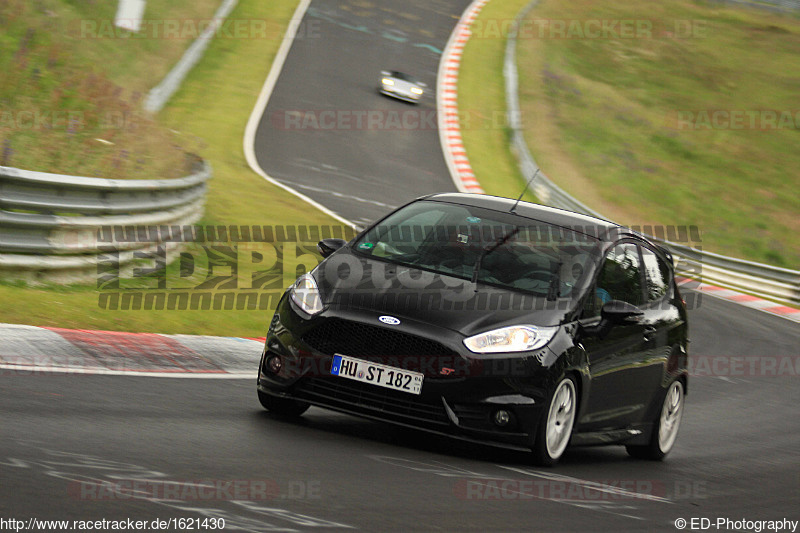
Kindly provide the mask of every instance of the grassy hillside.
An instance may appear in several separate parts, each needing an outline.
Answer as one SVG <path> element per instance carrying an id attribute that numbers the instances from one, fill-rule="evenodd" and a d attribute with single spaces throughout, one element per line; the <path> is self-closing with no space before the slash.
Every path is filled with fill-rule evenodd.
<path id="1" fill-rule="evenodd" d="M 800 76 L 800 21 L 799 17 L 713 3 L 673 0 L 644 4 L 634 0 L 579 2 L 540 1 L 524 22 L 517 49 L 522 117 L 528 147 L 547 175 L 570 193 L 609 218 L 626 224 L 697 225 L 701 229 L 703 249 L 796 269 L 800 267 L 800 237 L 795 230 L 800 206 L 798 165 L 800 161 Z M 526 1 L 490 2 L 479 17 L 464 53 L 459 107 L 477 116 L 494 117 L 504 112 L 502 62 L 507 27 Z M 508 195 L 522 186 L 508 148 L 508 131 L 502 121 L 486 121 L 490 126 L 464 132 L 465 143 L 473 168 L 486 191 Z"/>
<path id="2" fill-rule="evenodd" d="M 212 166 L 215 175 L 211 181 L 203 224 L 281 226 L 328 226 L 339 224 L 290 194 L 271 185 L 249 169 L 243 156 L 242 143 L 244 128 L 296 6 L 296 0 L 241 0 L 230 19 L 265 21 L 267 37 L 231 39 L 224 38 L 213 41 L 203 59 L 190 74 L 183 86 L 158 117 L 160 127 L 174 131 L 183 138 L 198 139 L 201 154 Z M 29 286 L 19 283 L 0 282 L 0 321 L 44 326 L 129 331 L 246 336 L 263 335 L 271 315 L 270 309 L 218 310 L 150 310 L 128 311 L 100 308 L 100 292 L 109 290 L 108 284 L 98 279 L 97 283 L 67 286 Z M 247 292 L 258 278 L 258 271 L 269 270 L 279 252 L 283 254 L 280 275 L 265 289 L 277 294 L 296 277 L 298 264 L 314 266 L 318 258 L 313 255 L 313 247 L 297 252 L 296 248 L 266 243 L 221 243 L 216 244 L 236 254 L 237 271 L 234 275 L 230 267 L 215 269 L 216 276 L 233 276 L 235 287 L 223 288 L 221 283 L 211 283 L 214 294 Z M 213 250 L 195 244 L 184 251 L 192 257 L 194 270 L 190 275 L 181 271 L 181 263 L 175 254 L 168 255 L 169 264 L 164 282 L 167 290 L 186 290 L 193 293 L 202 292 L 198 287 L 205 282 Z M 159 291 L 156 277 L 135 279 L 128 273 L 121 276 L 119 294 L 132 294 L 138 286 L 150 294 Z M 153 261 L 147 261 L 141 267 L 153 268 Z"/>
<path id="3" fill-rule="evenodd" d="M 147 4 L 142 32 L 135 34 L 113 27 L 117 2 L 79 2 L 63 0 L 4 0 L 0 5 L 0 125 L 0 165 L 45 171 L 112 178 L 177 177 L 185 172 L 186 152 L 199 150 L 199 141 L 175 133 L 160 125 L 140 109 L 148 90 L 166 74 L 193 39 L 190 23 L 211 18 L 219 4 L 218 0 L 150 0 Z M 166 33 L 162 30 L 167 22 L 176 25 L 180 30 Z"/>
<path id="4" fill-rule="evenodd" d="M 626 224 L 696 225 L 701 229 L 704 249 L 795 269 L 800 268 L 800 235 L 796 232 L 800 203 L 800 105 L 800 18 L 763 11 L 682 0 L 643 4 L 634 0 L 566 3 L 544 0 L 525 23 L 536 30 L 519 42 L 520 93 L 527 139 L 533 154 L 551 178 L 600 212 Z M 646 31 L 629 38 L 610 36 L 589 37 L 588 21 L 632 21 Z M 553 36 L 553 20 L 588 30 L 583 38 Z M 542 19 L 552 21 L 538 33 Z"/>

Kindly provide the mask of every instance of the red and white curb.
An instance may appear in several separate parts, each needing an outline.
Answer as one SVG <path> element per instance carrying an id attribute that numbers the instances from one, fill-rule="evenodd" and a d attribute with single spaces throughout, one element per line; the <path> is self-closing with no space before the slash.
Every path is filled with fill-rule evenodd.
<path id="1" fill-rule="evenodd" d="M 484 193 L 469 163 L 461 134 L 457 98 L 458 74 L 464 48 L 471 35 L 470 27 L 481 10 L 490 0 L 476 0 L 466 9 L 451 35 L 442 55 L 437 76 L 437 111 L 440 140 L 447 165 L 454 183 L 460 192 L 475 193 Z"/>
<path id="2" fill-rule="evenodd" d="M 751 308 L 756 309 L 791 320 L 796 322 L 800 322 L 800 309 L 780 304 L 751 295 L 734 290 L 704 283 L 688 278 L 679 278 L 678 281 L 681 286 L 695 291 Z"/>
<path id="3" fill-rule="evenodd" d="M 158 334 L 66 329 L 9 324 L 0 324 L 0 376 L 40 373 L 95 374 L 158 377 L 244 379 L 255 379 L 264 342 L 264 338 L 248 338 Z"/>

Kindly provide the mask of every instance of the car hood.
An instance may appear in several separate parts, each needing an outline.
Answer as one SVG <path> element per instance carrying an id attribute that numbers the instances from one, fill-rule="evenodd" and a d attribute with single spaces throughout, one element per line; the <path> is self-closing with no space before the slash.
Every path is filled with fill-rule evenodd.
<path id="1" fill-rule="evenodd" d="M 575 305 L 569 298 L 551 301 L 522 292 L 503 289 L 481 283 L 475 284 L 468 280 L 359 256 L 347 248 L 343 248 L 320 264 L 313 274 L 319 286 L 325 305 L 332 309 L 357 309 L 419 321 L 456 331 L 466 336 L 472 335 L 507 325 L 525 324 L 552 326 L 563 323 L 573 312 Z"/>
<path id="2" fill-rule="evenodd" d="M 393 88 L 396 92 L 401 92 L 407 94 L 411 94 L 412 87 L 417 87 L 417 84 L 395 78 L 393 79 L 394 83 Z"/>

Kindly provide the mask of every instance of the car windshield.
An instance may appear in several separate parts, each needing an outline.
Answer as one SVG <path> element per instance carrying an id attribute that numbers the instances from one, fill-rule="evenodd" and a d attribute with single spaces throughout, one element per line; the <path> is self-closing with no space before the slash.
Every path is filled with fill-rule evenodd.
<path id="1" fill-rule="evenodd" d="M 411 76 L 407 74 L 400 72 L 396 71 L 392 71 L 391 76 L 397 79 L 405 81 L 412 83 L 417 83 L 417 80 Z"/>
<path id="2" fill-rule="evenodd" d="M 469 206 L 433 201 L 417 201 L 397 211 L 363 234 L 355 243 L 355 252 L 377 259 L 513 290 L 523 291 L 552 300 L 567 297 L 574 298 L 585 289 L 586 281 L 597 262 L 598 239 L 580 232 L 513 214 Z"/>

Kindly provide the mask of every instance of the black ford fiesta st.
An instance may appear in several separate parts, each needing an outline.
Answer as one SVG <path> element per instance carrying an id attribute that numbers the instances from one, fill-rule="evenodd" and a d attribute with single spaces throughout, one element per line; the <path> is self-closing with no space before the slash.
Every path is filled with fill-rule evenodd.
<path id="1" fill-rule="evenodd" d="M 687 390 L 687 315 L 676 284 L 670 253 L 635 232 L 607 221 L 552 208 L 485 195 L 441 194 L 420 198 L 392 212 L 349 242 L 327 238 L 317 245 L 325 260 L 294 283 L 283 296 L 271 321 L 259 368 L 258 395 L 263 407 L 280 415 L 299 416 L 311 405 L 473 441 L 532 451 L 535 462 L 548 466 L 557 461 L 569 445 L 622 444 L 635 457 L 661 459 L 672 449 L 676 439 Z"/>

